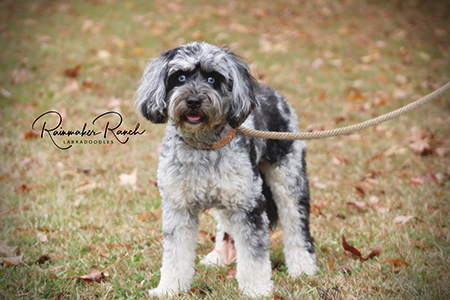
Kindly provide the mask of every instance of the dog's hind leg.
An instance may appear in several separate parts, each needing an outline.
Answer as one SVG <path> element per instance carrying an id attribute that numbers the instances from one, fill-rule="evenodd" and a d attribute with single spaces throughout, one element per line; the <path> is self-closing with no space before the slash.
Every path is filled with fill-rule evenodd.
<path id="1" fill-rule="evenodd" d="M 279 221 L 283 227 L 284 245 L 284 252 L 289 274 L 293 276 L 298 276 L 304 273 L 311 275 L 317 271 L 316 258 L 313 241 L 309 228 L 309 212 L 310 208 L 309 199 L 309 189 L 308 180 L 306 172 L 305 155 L 300 143 L 294 143 L 293 147 L 294 151 L 288 154 L 278 162 L 271 164 L 265 161 L 260 168 L 263 173 L 277 207 Z"/>
<path id="2" fill-rule="evenodd" d="M 252 297 L 270 296 L 273 285 L 271 279 L 272 271 L 269 256 L 269 235 L 268 230 L 269 222 L 264 207 L 263 195 L 260 195 L 261 199 L 256 200 L 256 206 L 247 210 L 227 211 L 218 210 L 217 214 L 224 224 L 226 224 L 227 231 L 234 240 L 236 250 L 237 270 L 236 278 L 238 282 L 240 290 L 244 293 Z"/>
<path id="3" fill-rule="evenodd" d="M 225 266 L 225 264 L 218 251 L 222 246 L 224 237 L 226 230 L 221 222 L 220 218 L 217 216 L 217 212 L 214 212 L 214 216 L 216 220 L 217 224 L 216 228 L 215 245 L 215 249 L 209 253 L 202 259 L 201 259 L 200 263 L 207 266 L 217 266 L 221 267 Z"/>

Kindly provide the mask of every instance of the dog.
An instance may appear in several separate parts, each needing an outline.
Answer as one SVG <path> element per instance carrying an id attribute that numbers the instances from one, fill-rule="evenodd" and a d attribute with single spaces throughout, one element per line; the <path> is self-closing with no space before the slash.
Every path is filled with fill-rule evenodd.
<path id="1" fill-rule="evenodd" d="M 251 74 L 247 63 L 227 47 L 220 48 L 203 42 L 194 42 L 163 52 L 148 64 L 136 92 L 136 107 L 143 116 L 154 123 L 168 123 L 160 149 L 157 180 L 162 198 L 162 228 L 164 247 L 160 281 L 157 287 L 149 291 L 150 296 L 165 297 L 189 290 L 195 273 L 195 253 L 199 224 L 198 214 L 201 210 L 214 208 L 214 217 L 217 222 L 216 249 L 221 247 L 226 232 L 235 242 L 237 269 L 236 277 L 240 291 L 252 297 L 269 296 L 273 285 L 271 278 L 272 272 L 269 255 L 269 230 L 279 222 L 283 226 L 285 259 L 289 275 L 313 274 L 317 271 L 315 250 L 309 227 L 310 194 L 305 159 L 305 145 L 304 141 L 267 140 L 245 136 L 234 130 L 241 125 L 250 128 L 260 130 L 297 132 L 297 117 L 292 108 L 279 92 L 258 82 Z M 221 258 L 213 251 L 201 261 L 206 264 L 221 264 Z"/>

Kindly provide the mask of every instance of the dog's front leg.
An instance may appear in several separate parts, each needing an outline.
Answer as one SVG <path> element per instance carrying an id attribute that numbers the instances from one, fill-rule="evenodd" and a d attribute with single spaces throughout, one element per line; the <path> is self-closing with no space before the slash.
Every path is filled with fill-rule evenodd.
<path id="1" fill-rule="evenodd" d="M 164 246 L 163 259 L 161 271 L 161 278 L 158 287 L 149 291 L 150 295 L 160 297 L 176 295 L 179 292 L 187 292 L 190 288 L 195 271 L 194 267 L 195 251 L 198 233 L 198 214 L 189 211 L 176 208 L 163 201 L 163 230 Z"/>
<path id="2" fill-rule="evenodd" d="M 234 238 L 237 257 L 237 271 L 236 278 L 238 282 L 240 290 L 252 297 L 270 296 L 273 285 L 271 278 L 272 272 L 269 255 L 269 239 L 268 226 L 269 222 L 265 211 L 260 208 L 255 208 L 248 211 L 243 211 L 235 212 L 229 216 L 229 226 L 231 237 Z"/>

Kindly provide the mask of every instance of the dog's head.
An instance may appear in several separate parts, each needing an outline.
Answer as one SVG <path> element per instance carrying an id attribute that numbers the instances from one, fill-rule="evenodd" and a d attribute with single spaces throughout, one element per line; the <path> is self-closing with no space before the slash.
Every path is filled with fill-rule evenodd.
<path id="1" fill-rule="evenodd" d="M 136 104 L 142 115 L 154 123 L 164 123 L 170 120 L 179 128 L 190 131 L 208 130 L 227 123 L 236 128 L 243 123 L 257 103 L 255 96 L 256 81 L 252 76 L 246 63 L 226 47 L 218 48 L 207 43 L 194 42 L 161 53 L 160 57 L 150 62 L 145 71 L 136 94 Z"/>

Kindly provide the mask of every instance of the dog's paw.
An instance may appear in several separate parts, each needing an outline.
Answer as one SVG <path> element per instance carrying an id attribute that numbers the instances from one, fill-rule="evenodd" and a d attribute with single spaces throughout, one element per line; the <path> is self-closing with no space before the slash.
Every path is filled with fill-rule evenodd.
<path id="1" fill-rule="evenodd" d="M 225 265 L 223 260 L 219 253 L 215 250 L 213 250 L 213 251 L 206 255 L 199 263 L 207 266 L 215 266 L 224 267 Z"/>
<path id="2" fill-rule="evenodd" d="M 175 295 L 176 293 L 175 291 L 158 288 L 153 289 L 149 290 L 149 295 L 151 298 L 164 299 L 169 298 Z"/>
<path id="3" fill-rule="evenodd" d="M 288 272 L 290 276 L 294 277 L 298 277 L 304 274 L 309 275 L 309 276 L 313 275 L 319 270 L 316 264 L 316 263 L 315 259 L 311 258 L 309 259 L 305 259 L 300 261 L 294 265 L 295 264 L 288 265 Z"/>
<path id="4" fill-rule="evenodd" d="M 261 285 L 255 284 L 251 286 L 240 286 L 240 288 L 243 294 L 252 298 L 257 299 L 263 299 L 267 297 L 270 297 L 272 293 L 273 283 L 274 282 L 270 281 L 265 284 Z"/>

